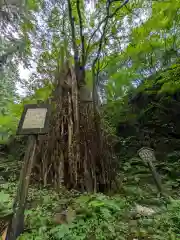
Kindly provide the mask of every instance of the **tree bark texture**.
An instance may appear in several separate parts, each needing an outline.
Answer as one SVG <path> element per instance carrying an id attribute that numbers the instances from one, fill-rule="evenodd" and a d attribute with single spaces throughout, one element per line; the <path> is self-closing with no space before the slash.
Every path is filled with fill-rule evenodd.
<path id="1" fill-rule="evenodd" d="M 40 139 L 37 151 L 37 156 L 38 160 L 35 171 L 45 186 L 48 184 L 52 184 L 57 188 L 63 185 L 69 189 L 76 189 L 82 191 L 95 192 L 101 190 L 103 191 L 109 187 L 114 174 L 113 169 L 116 169 L 112 163 L 112 147 L 103 131 L 101 131 L 100 121 L 99 124 L 99 130 L 97 135 L 97 127 L 96 118 L 94 114 L 93 103 L 88 93 L 87 102 L 84 98 L 84 92 L 78 85 L 75 72 L 71 67 L 67 66 L 59 75 L 51 101 L 52 106 L 54 110 L 52 116 L 50 130 L 47 139 Z"/>

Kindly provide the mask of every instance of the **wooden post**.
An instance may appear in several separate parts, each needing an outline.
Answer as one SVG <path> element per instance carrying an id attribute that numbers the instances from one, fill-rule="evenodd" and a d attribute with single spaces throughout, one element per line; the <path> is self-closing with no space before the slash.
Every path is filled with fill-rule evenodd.
<path id="1" fill-rule="evenodd" d="M 167 197 L 167 196 L 164 192 L 163 187 L 162 185 L 160 176 L 156 170 L 155 166 L 153 165 L 153 161 L 156 160 L 154 152 L 154 150 L 150 148 L 146 147 L 142 147 L 138 152 L 138 154 L 145 164 L 147 164 L 152 174 L 154 182 L 155 182 L 157 189 L 162 196 Z"/>
<path id="2" fill-rule="evenodd" d="M 13 207 L 13 216 L 9 224 L 7 231 L 6 240 L 14 240 L 23 232 L 24 226 L 24 214 L 26 202 L 28 194 L 28 189 L 30 181 L 31 174 L 35 159 L 35 154 L 37 142 L 37 136 L 41 134 L 46 134 L 48 133 L 50 113 L 50 106 L 46 104 L 30 104 L 24 106 L 24 110 L 21 117 L 18 128 L 17 133 L 19 135 L 29 135 L 27 152 L 26 150 L 23 165 L 20 175 L 19 183 L 16 196 Z"/>
<path id="3" fill-rule="evenodd" d="M 148 159 L 147 164 L 148 162 L 148 166 L 151 172 L 154 179 L 154 181 L 157 187 L 158 190 L 162 195 L 163 191 L 160 177 L 158 173 L 155 168 L 155 167 L 150 159 Z"/>
<path id="4" fill-rule="evenodd" d="M 28 189 L 32 170 L 35 159 L 35 153 L 37 142 L 37 135 L 30 135 L 28 141 L 28 148 L 25 155 L 24 160 L 23 166 L 20 174 L 19 185 L 17 190 L 17 194 L 15 199 L 13 208 L 14 214 L 8 228 L 6 239 L 7 240 L 14 240 L 22 233 L 24 226 L 24 214 L 27 197 L 28 193 Z"/>

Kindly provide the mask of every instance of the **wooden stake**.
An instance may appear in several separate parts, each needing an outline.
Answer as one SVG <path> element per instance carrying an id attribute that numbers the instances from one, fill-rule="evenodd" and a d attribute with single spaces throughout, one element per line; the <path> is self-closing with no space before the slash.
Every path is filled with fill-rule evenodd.
<path id="1" fill-rule="evenodd" d="M 30 135 L 28 141 L 28 148 L 25 154 L 23 167 L 22 167 L 20 175 L 19 183 L 16 196 L 13 207 L 13 210 L 14 214 L 10 223 L 8 227 L 7 233 L 6 240 L 14 240 L 23 232 L 24 226 L 24 214 L 27 197 L 28 193 L 28 189 L 30 181 L 31 174 L 34 163 L 35 157 L 35 153 L 37 141 L 37 136 L 35 135 Z"/>

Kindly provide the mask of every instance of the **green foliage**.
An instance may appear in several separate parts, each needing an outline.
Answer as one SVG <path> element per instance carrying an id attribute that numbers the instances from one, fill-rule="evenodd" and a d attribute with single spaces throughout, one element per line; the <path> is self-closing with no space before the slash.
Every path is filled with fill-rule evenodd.
<path id="1" fill-rule="evenodd" d="M 8 141 L 10 136 L 15 135 L 18 125 L 23 109 L 23 106 L 26 104 L 35 104 L 41 101 L 42 102 L 47 100 L 51 95 L 53 89 L 52 85 L 48 85 L 46 86 L 35 90 L 35 93 L 28 97 L 27 97 L 19 102 L 20 103 L 15 103 L 12 101 L 7 102 L 7 105 L 3 105 L 3 108 L 6 107 L 6 111 L 5 114 L 0 114 L 0 144 L 6 144 Z"/>
<path id="2" fill-rule="evenodd" d="M 0 191 L 0 200 L 1 198 L 0 207 L 0 218 L 2 218 L 7 215 L 11 213 L 12 213 L 12 206 L 10 202 L 9 203 L 9 198 L 10 198 L 9 194 L 5 194 L 3 191 Z"/>
<path id="3" fill-rule="evenodd" d="M 123 153 L 127 155 L 132 153 L 131 158 L 143 144 L 147 144 L 157 149 L 162 148 L 163 142 L 165 146 L 164 150 L 169 148 L 169 152 L 173 152 L 173 144 L 178 144 L 179 129 L 177 121 L 178 117 L 179 93 L 179 76 L 180 72 L 179 63 L 173 65 L 165 71 L 145 79 L 142 84 L 140 84 L 138 88 L 132 88 L 127 92 L 125 96 L 118 99 L 110 100 L 108 101 L 106 106 L 104 106 L 105 112 L 105 117 L 109 123 L 115 127 L 123 145 L 121 149 L 121 156 Z M 131 153 L 127 150 L 131 147 Z"/>
<path id="4" fill-rule="evenodd" d="M 174 64 L 169 70 L 163 73 L 162 74 L 160 78 L 157 82 L 158 85 L 158 83 L 162 84 L 160 91 L 159 91 L 160 93 L 165 92 L 170 92 L 168 93 L 172 94 L 179 91 L 180 75 L 180 64 Z"/>
<path id="5" fill-rule="evenodd" d="M 160 239 L 178 239 L 180 234 L 178 229 L 180 221 L 179 212 L 179 200 L 172 201 L 166 208 L 163 204 L 163 200 L 157 197 L 157 192 L 147 169 L 137 158 L 132 158 L 140 146 L 148 143 L 144 141 L 145 137 L 151 138 L 148 144 L 159 149 L 173 153 L 173 149 L 168 149 L 166 144 L 169 139 L 169 135 L 164 137 L 165 130 L 176 132 L 178 124 L 173 120 L 180 117 L 173 112 L 179 112 L 179 102 L 170 101 L 169 96 L 177 92 L 179 88 L 179 75 L 180 71 L 179 64 L 172 66 L 169 70 L 162 73 L 156 78 L 144 80 L 158 71 L 166 69 L 171 63 L 177 61 L 179 48 L 179 13 L 180 3 L 176 0 L 169 2 L 153 1 L 151 6 L 141 1 L 137 4 L 130 3 L 108 20 L 104 38 L 101 38 L 107 17 L 106 1 L 97 1 L 92 12 L 86 1 L 80 1 L 83 30 L 80 25 L 80 18 L 77 7 L 77 1 L 71 1 L 73 19 L 69 19 L 67 1 L 57 1 L 39 2 L 35 0 L 29 0 L 26 4 L 28 18 L 24 17 L 20 21 L 18 34 L 23 35 L 24 45 L 19 53 L 24 63 L 28 58 L 28 65 L 32 60 L 37 64 L 35 72 L 27 81 L 22 80 L 24 86 L 28 91 L 28 96 L 24 99 L 19 100 L 14 92 L 15 86 L 19 77 L 15 65 L 12 69 L 6 65 L 0 83 L 1 94 L 0 99 L 0 143 L 7 143 L 10 136 L 15 134 L 24 104 L 42 102 L 48 99 L 51 94 L 61 69 L 66 59 L 74 65 L 74 43 L 79 53 L 79 60 L 82 60 L 82 29 L 86 55 L 86 84 L 92 89 L 92 64 L 97 55 L 100 40 L 103 39 L 100 54 L 100 60 L 96 65 L 96 70 L 100 71 L 98 84 L 106 88 L 107 104 L 104 108 L 104 116 L 103 123 L 109 133 L 115 134 L 117 126 L 121 125 L 119 132 L 119 147 L 121 151 L 120 165 L 121 169 L 120 175 L 121 185 L 119 196 L 109 197 L 102 194 L 84 194 L 78 197 L 70 193 L 65 192 L 58 194 L 53 191 L 44 189 L 30 188 L 26 214 L 26 231 L 19 239 L 23 240 L 30 239 L 52 239 L 56 240 L 93 239 L 101 240 L 106 239 L 112 240 L 141 238 Z M 174 160 L 174 156 L 167 156 L 167 163 L 162 155 L 156 166 L 163 176 L 163 184 L 176 196 L 171 188 L 179 187 L 179 177 L 174 178 L 174 169 L 179 167 L 179 159 Z M 141 203 L 149 199 L 153 200 L 159 204 L 162 211 L 153 217 L 135 219 L 136 226 L 131 227 L 129 213 L 135 202 Z M 77 213 L 73 223 L 55 225 L 52 220 L 53 216 L 53 211 L 58 205 L 69 206 Z M 3 184 L 0 196 L 3 202 L 2 210 L 5 205 L 11 207 L 16 185 L 13 183 Z M 11 167 L 15 171 L 15 161 L 2 161 L 0 167 L 6 174 Z M 118 9 L 120 1 L 111 1 L 110 14 Z M 2 48 L 2 54 L 6 53 L 11 44 Z M 13 50 L 10 55 L 17 59 L 16 53 L 17 49 Z M 179 146 L 179 141 L 173 141 L 172 145 Z M 75 37 L 71 35 L 73 23 Z M 171 114 L 167 115 L 167 110 L 172 110 Z M 139 19 L 143 16 L 145 20 Z M 141 86 L 136 89 L 137 84 Z M 159 142 L 165 144 L 160 146 Z M 132 95 L 136 97 L 134 101 Z M 11 29 L 10 25 L 7 29 Z"/>
<path id="6" fill-rule="evenodd" d="M 178 35 L 180 19 L 178 12 L 179 6 L 179 2 L 175 0 L 170 2 L 158 1 L 152 1 L 152 9 L 149 5 L 146 9 L 141 6 L 138 11 L 134 6 L 127 7 L 131 13 L 127 15 L 130 23 L 129 30 L 129 40 L 127 45 L 120 53 L 115 50 L 112 54 L 105 57 L 102 61 L 108 62 L 106 69 L 108 73 L 109 79 L 107 86 L 107 95 L 109 100 L 114 100 L 122 97 L 127 90 L 132 87 L 132 84 L 138 84 L 142 82 L 144 78 L 167 68 L 172 63 L 177 61 L 178 57 L 178 51 L 180 44 L 179 33 Z M 177 80 L 173 85 L 167 81 L 163 87 L 163 91 L 169 89 L 169 91 L 173 91 L 179 87 Z M 141 18 L 141 12 L 145 12 L 143 13 L 145 20 Z M 138 20 L 139 24 L 135 23 L 134 19 Z"/>
<path id="7" fill-rule="evenodd" d="M 19 169 L 21 165 L 21 163 L 16 160 L 15 159 L 11 157 L 10 159 L 10 157 L 7 159 L 0 158 L 0 173 L 1 179 L 2 181 L 6 181 L 14 179 L 17 179 L 17 177 L 19 174 Z"/>
<path id="8" fill-rule="evenodd" d="M 12 209 L 13 199 L 15 195 L 16 185 L 12 182 L 7 182 L 5 183 L 1 183 L 0 196 L 0 218 L 3 219 L 3 217 L 4 217 L 12 213 Z M 0 180 L 1 182 L 2 180 L 2 179 Z"/>
<path id="9" fill-rule="evenodd" d="M 90 239 L 94 238 L 98 240 L 120 239 L 123 240 L 130 238 L 137 238 L 162 239 L 178 240 L 180 233 L 179 229 L 180 219 L 180 200 L 171 200 L 167 206 L 158 200 L 160 205 L 157 209 L 156 214 L 145 217 L 143 215 L 132 220 L 132 216 L 131 212 L 134 207 L 135 202 L 139 201 L 138 193 L 136 188 L 130 193 L 126 192 L 124 196 L 123 194 L 111 197 L 101 194 L 78 194 L 61 190 L 59 193 L 50 190 L 31 187 L 29 190 L 29 195 L 27 205 L 27 209 L 25 213 L 26 223 L 25 231 L 19 238 L 19 240 L 34 239 L 52 239 L 56 240 L 67 239 Z M 6 206 L 6 214 L 8 213 L 7 209 L 11 209 L 13 198 L 15 194 L 17 185 L 13 183 L 9 183 L 7 184 L 3 184 L 0 193 L 2 209 Z M 67 210 L 71 208 L 77 213 L 74 220 L 68 223 L 55 225 L 53 222 L 54 209 L 59 209 L 60 204 L 61 205 L 60 209 L 67 208 Z M 146 194 L 147 192 L 142 190 L 141 194 L 144 194 L 144 198 L 153 197 L 152 193 Z M 131 198 L 133 192 L 136 193 L 137 198 L 135 197 Z"/>
<path id="10" fill-rule="evenodd" d="M 88 239 L 93 236 L 97 239 L 114 239 L 115 236 L 120 234 L 122 230 L 118 229 L 117 217 L 119 218 L 124 213 L 124 209 L 129 206 L 125 201 L 117 198 L 111 199 L 101 194 L 96 195 L 83 195 L 73 201 L 72 206 L 76 212 L 76 217 L 74 221 L 68 225 L 64 224 L 55 226 L 48 230 L 47 223 L 46 218 L 47 220 L 48 214 L 43 216 L 40 209 L 44 209 L 45 206 L 47 207 L 47 203 L 43 206 L 36 208 L 35 212 L 31 211 L 27 212 L 30 214 L 27 219 L 32 219 L 32 226 L 35 226 L 41 230 L 34 232 L 33 230 L 31 234 L 23 234 L 19 239 L 26 239 L 36 237 L 39 239 L 43 237 L 46 239 L 58 239 L 56 240 L 65 239 Z M 37 217 L 37 210 L 39 215 L 38 220 Z M 36 216 L 34 219 L 33 216 Z"/>
<path id="11" fill-rule="evenodd" d="M 69 192 L 61 188 L 58 192 L 40 187 L 30 186 L 29 191 L 25 214 L 25 232 L 19 238 L 19 240 L 36 239 L 47 239 L 61 240 L 80 239 L 85 240 L 94 238 L 98 240 L 107 239 L 125 240 L 129 238 L 136 238 L 165 239 L 178 240 L 180 232 L 179 230 L 180 216 L 180 200 L 172 200 L 166 205 L 164 201 L 158 197 L 156 188 L 151 180 L 152 178 L 148 173 L 148 169 L 139 158 L 133 158 L 128 161 L 121 162 L 122 166 L 119 176 L 119 185 L 120 183 L 119 193 L 113 196 L 109 196 L 102 194 L 81 194 L 77 192 Z M 1 184 L 0 200 L 1 198 L 0 212 L 1 216 L 5 216 L 12 211 L 12 204 L 16 193 L 17 183 L 9 181 L 9 182 Z M 156 209 L 156 214 L 147 216 L 134 214 L 134 208 L 136 203 L 145 205 L 150 208 Z M 66 217 L 70 211 L 75 211 L 75 216 L 65 223 L 60 224 L 54 223 L 54 213 L 60 213 L 66 209 Z M 178 152 L 169 155 L 168 159 L 172 162 L 179 158 Z"/>
<path id="12" fill-rule="evenodd" d="M 172 200 L 167 206 L 167 208 L 162 208 L 162 213 L 157 215 L 153 218 L 145 219 L 139 219 L 140 231 L 141 232 L 140 236 L 144 235 L 145 236 L 151 236 L 151 239 L 159 239 L 159 240 L 163 239 L 178 240 L 180 237 L 179 224 L 180 218 L 179 209 L 180 205 L 180 201 L 178 200 Z"/>

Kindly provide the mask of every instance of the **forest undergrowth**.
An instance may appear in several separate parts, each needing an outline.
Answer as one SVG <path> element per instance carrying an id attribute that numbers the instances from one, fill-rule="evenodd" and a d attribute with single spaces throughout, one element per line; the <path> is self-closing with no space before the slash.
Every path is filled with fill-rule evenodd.
<path id="1" fill-rule="evenodd" d="M 173 191 L 174 181 L 167 176 L 163 180 L 163 187 L 168 195 L 168 199 L 161 197 L 158 193 L 156 187 L 148 173 L 148 169 L 142 167 L 141 159 L 137 158 L 133 158 L 129 161 L 124 161 L 122 167 L 122 171 L 118 178 L 118 186 L 106 194 L 100 193 L 91 194 L 87 193 L 83 193 L 76 191 L 68 191 L 62 188 L 55 191 L 50 188 L 43 188 L 34 185 L 30 187 L 28 199 L 25 214 L 25 228 L 24 233 L 17 239 L 22 240 L 39 240 L 43 239 L 66 240 L 73 240 L 77 239 L 88 240 L 100 240 L 107 239 L 111 240 L 142 239 L 176 240 L 180 239 L 180 232 L 179 228 L 180 222 L 180 200 L 178 194 L 178 181 Z M 12 211 L 13 200 L 16 194 L 17 182 L 15 179 L 14 173 L 11 173 L 8 180 L 1 179 L 0 196 L 1 201 L 0 206 L 0 210 L 1 216 L 6 215 Z M 8 171 L 6 163 L 6 170 Z"/>

